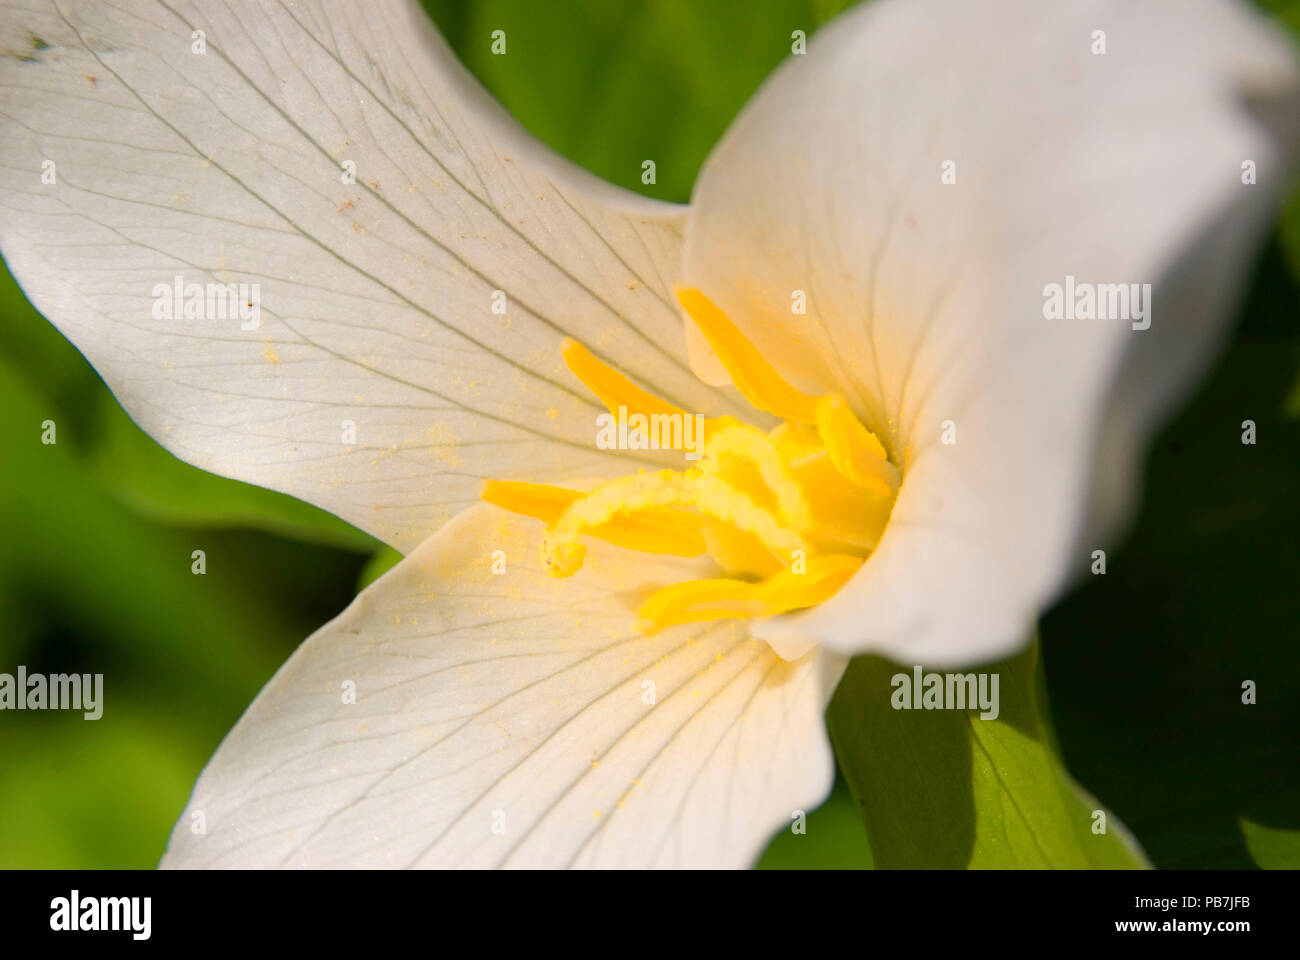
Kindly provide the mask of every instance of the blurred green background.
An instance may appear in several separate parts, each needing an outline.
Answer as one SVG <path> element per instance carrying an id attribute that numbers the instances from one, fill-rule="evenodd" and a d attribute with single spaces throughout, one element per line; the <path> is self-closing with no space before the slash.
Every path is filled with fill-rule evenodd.
<path id="1" fill-rule="evenodd" d="M 339 611 L 395 557 L 367 535 L 290 498 L 202 473 L 175 460 L 135 427 L 79 353 L 33 310 L 5 272 L 0 284 L 0 607 L 0 670 L 105 673 L 104 717 L 93 723 L 63 712 L 0 714 L 0 867 L 153 867 L 200 769 L 253 696 L 298 643 Z M 1103 576 L 1090 578 L 1044 617 L 1041 638 L 1052 716 L 1066 763 L 1077 779 L 1127 823 L 1157 866 L 1300 867 L 1300 549 L 1300 201 L 1293 200 L 1258 264 L 1232 340 L 1215 373 L 1152 448 L 1142 518 Z M 660 198 L 684 202 L 706 153 L 765 75 L 789 52 L 791 31 L 816 29 L 851 0 L 425 0 L 428 10 L 467 65 L 528 129 L 565 155 L 617 184 Z M 872 856 L 852 800 L 841 783 L 826 805 L 809 817 L 807 836 L 780 835 L 763 859 L 764 866 L 867 866 Z M 1300 0 L 1272 0 L 1265 5 L 1300 35 Z M 1241 681 L 1258 683 L 1258 705 L 1240 705 Z M 506 30 L 508 56 L 490 55 L 490 35 Z M 1257 421 L 1257 445 L 1238 441 L 1243 419 Z M 207 575 L 191 574 L 191 551 L 206 551 Z M 657 184 L 641 184 L 641 162 L 657 161 Z M 57 423 L 58 444 L 39 442 L 46 419 Z"/>

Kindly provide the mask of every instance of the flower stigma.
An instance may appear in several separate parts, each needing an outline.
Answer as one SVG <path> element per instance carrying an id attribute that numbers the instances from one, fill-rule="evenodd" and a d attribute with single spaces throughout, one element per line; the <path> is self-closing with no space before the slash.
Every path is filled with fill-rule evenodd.
<path id="1" fill-rule="evenodd" d="M 784 421 L 768 431 L 726 415 L 704 421 L 703 457 L 686 470 L 643 471 L 603 482 L 587 493 L 536 483 L 488 480 L 481 496 L 486 502 L 546 523 L 539 553 L 545 568 L 554 577 L 570 577 L 583 566 L 587 550 L 580 537 L 591 536 L 631 550 L 688 557 L 710 556 L 725 576 L 681 582 L 657 589 L 639 608 L 642 629 L 651 632 L 682 623 L 775 615 L 817 605 L 838 592 L 876 546 L 889 518 L 902 476 L 879 439 L 860 422 L 839 393 L 810 397 L 791 386 L 715 304 L 696 288 L 678 288 L 678 299 L 710 344 L 738 390 L 751 406 Z M 571 338 L 561 348 L 566 367 L 617 417 L 688 416 L 682 410 L 644 391 Z"/>

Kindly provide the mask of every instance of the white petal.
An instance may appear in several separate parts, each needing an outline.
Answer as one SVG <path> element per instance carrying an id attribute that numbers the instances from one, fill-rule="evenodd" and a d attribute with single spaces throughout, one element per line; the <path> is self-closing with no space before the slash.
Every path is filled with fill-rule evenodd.
<path id="1" fill-rule="evenodd" d="M 907 468 L 895 513 L 878 549 L 840 595 L 813 611 L 761 626 L 762 635 L 821 640 L 843 651 L 881 651 L 899 660 L 939 665 L 999 657 L 1022 642 L 1036 613 L 1105 540 L 1135 493 L 1139 445 L 1214 349 L 1252 253 L 1288 177 L 1277 135 L 1294 134 L 1299 116 L 1295 54 L 1245 8 L 1212 0 L 1074 3 L 880 0 L 841 16 L 766 84 L 710 158 L 696 188 L 687 233 L 685 280 L 717 301 L 798 384 L 812 390 L 840 389 L 896 450 Z M 1047 320 L 1044 288 L 1068 277 L 1091 283 L 1152 283 L 1155 299 L 1150 330 L 1134 330 L 1127 320 Z M 808 295 L 807 316 L 791 313 L 794 290 Z M 1257 164 L 1258 184 L 1242 184 L 1243 161 Z M 956 444 L 941 443 L 946 420 L 955 427 Z M 1097 30 L 1105 32 L 1106 53 L 1093 53 Z M 948 160 L 957 182 L 942 182 Z"/>
<path id="2" fill-rule="evenodd" d="M 252 866 L 744 866 L 753 860 L 773 831 L 823 800 L 835 770 L 822 715 L 845 662 L 813 653 L 794 664 L 782 660 L 735 622 L 675 629 L 647 638 L 635 632 L 635 598 L 652 586 L 700 574 L 700 563 L 656 558 L 593 543 L 587 566 L 569 581 L 543 573 L 536 551 L 540 524 L 483 505 L 460 514 L 301 647 L 254 702 L 207 767 L 171 838 L 163 867 Z M 355 683 L 355 704 L 342 703 L 347 682 Z M 496 550 L 507 566 L 504 574 L 491 573 Z M 201 812 L 206 833 L 192 830 Z"/>
<path id="3" fill-rule="evenodd" d="M 1 29 L 0 106 L 0 240 L 7 262 L 32 301 L 82 350 L 135 419 L 174 453 L 204 468 L 291 493 L 327 508 L 400 548 L 410 548 L 477 495 L 482 476 L 600 476 L 627 471 L 627 462 L 594 449 L 596 402 L 559 362 L 560 339 L 570 333 L 630 374 L 691 410 L 707 410 L 711 394 L 688 371 L 671 286 L 680 258 L 682 208 L 639 198 L 577 170 L 526 135 L 461 67 L 414 2 L 254 4 L 5 0 Z M 240 319 L 154 320 L 154 288 L 179 276 L 192 281 L 260 284 L 261 327 L 246 331 Z M 497 290 L 505 292 L 506 315 L 491 312 Z M 355 184 L 344 183 L 344 163 L 355 164 Z"/>

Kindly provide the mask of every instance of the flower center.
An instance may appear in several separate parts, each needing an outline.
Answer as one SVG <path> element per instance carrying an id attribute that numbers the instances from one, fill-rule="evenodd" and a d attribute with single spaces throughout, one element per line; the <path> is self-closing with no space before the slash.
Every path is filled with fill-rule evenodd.
<path id="1" fill-rule="evenodd" d="M 784 420 L 769 432 L 727 416 L 706 420 L 701 460 L 687 470 L 644 471 L 605 482 L 587 493 L 541 484 L 491 480 L 484 486 L 483 500 L 547 523 L 540 550 L 544 566 L 555 577 L 569 577 L 582 567 L 587 551 L 580 537 L 592 536 L 632 550 L 689 557 L 710 555 L 726 576 L 671 584 L 656 591 L 639 609 L 643 627 L 649 632 L 680 623 L 773 615 L 813 606 L 829 598 L 853 575 L 875 546 L 889 518 L 901 477 L 880 441 L 862 425 L 839 394 L 810 396 L 792 388 L 703 292 L 679 288 L 677 297 L 709 342 L 739 391 L 753 407 Z M 638 387 L 570 339 L 561 348 L 567 367 L 619 418 L 685 418 L 690 415 Z"/>

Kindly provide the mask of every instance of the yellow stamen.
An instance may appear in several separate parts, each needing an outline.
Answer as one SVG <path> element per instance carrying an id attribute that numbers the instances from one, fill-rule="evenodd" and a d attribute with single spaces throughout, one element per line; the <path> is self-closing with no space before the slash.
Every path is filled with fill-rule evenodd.
<path id="1" fill-rule="evenodd" d="M 640 473 L 609 480 L 586 494 L 541 484 L 488 481 L 483 500 L 546 523 L 540 557 L 552 576 L 567 577 L 581 569 L 587 553 L 580 537 L 593 536 L 630 549 L 683 556 L 711 555 L 725 576 L 669 585 L 652 594 L 639 611 L 644 628 L 651 630 L 694 621 L 775 615 L 817 605 L 832 596 L 858 569 L 885 529 L 901 478 L 881 441 L 857 419 L 841 395 L 808 396 L 789 385 L 703 292 L 679 288 L 678 299 L 709 340 L 740 392 L 756 407 L 786 420 L 769 433 L 729 417 L 708 420 L 702 460 L 690 469 Z M 616 415 L 688 415 L 630 382 L 575 341 L 566 340 L 562 349 L 566 365 Z"/>
<path id="2" fill-rule="evenodd" d="M 485 482 L 481 495 L 481 499 L 510 511 L 539 519 L 549 524 L 557 520 L 567 507 L 585 495 L 580 492 L 556 486 L 526 482 L 490 480 Z"/>
<path id="3" fill-rule="evenodd" d="M 590 535 L 626 549 L 656 554 L 696 557 L 706 552 L 707 542 L 704 536 L 702 518 L 685 510 L 672 508 L 660 510 L 649 509 L 632 516 L 619 516 L 585 531 Z M 538 519 L 550 525 L 556 522 L 568 507 L 585 496 L 580 492 L 554 486 L 530 483 L 489 480 L 484 485 L 481 499 L 509 511 Z"/>
<path id="4" fill-rule="evenodd" d="M 562 356 L 569 370 L 593 392 L 616 418 L 620 415 L 620 407 L 625 407 L 628 414 L 640 413 L 649 416 L 653 414 L 684 415 L 684 411 L 638 387 L 627 378 L 595 357 L 585 346 L 575 340 L 566 338 L 561 347 Z"/>
<path id="5" fill-rule="evenodd" d="M 737 388 L 752 406 L 786 419 L 807 423 L 815 422 L 817 398 L 807 396 L 790 385 L 769 363 L 723 312 L 702 292 L 694 288 L 678 288 L 676 292 L 679 301 L 707 339 Z"/>
<path id="6" fill-rule="evenodd" d="M 570 505 L 549 527 L 542 540 L 541 554 L 544 565 L 552 576 L 569 577 L 581 568 L 587 550 L 578 541 L 579 535 L 622 516 L 635 514 L 648 509 L 687 506 L 692 502 L 684 487 L 684 477 L 668 469 L 652 474 L 644 472 L 610 481 Z"/>
<path id="7" fill-rule="evenodd" d="M 848 553 L 864 556 L 873 550 L 888 521 L 894 497 L 880 495 L 855 484 L 837 470 L 824 449 L 813 455 L 802 458 L 792 467 L 794 476 L 802 488 L 816 492 L 809 499 L 812 515 L 811 525 L 804 533 L 810 544 L 820 553 Z M 714 553 L 711 544 L 708 553 Z"/>
<path id="8" fill-rule="evenodd" d="M 808 508 L 801 490 L 784 462 L 776 445 L 769 436 L 729 418 L 712 432 L 704 449 L 705 463 L 702 469 L 706 471 L 721 470 L 723 456 L 733 456 L 743 459 L 755 467 L 762 482 L 775 496 L 781 519 L 785 525 L 800 531 L 809 523 Z"/>
<path id="9" fill-rule="evenodd" d="M 703 332 L 737 388 L 753 406 L 795 422 L 815 424 L 825 446 L 837 468 L 856 483 L 887 494 L 895 491 L 899 481 L 898 471 L 888 460 L 884 446 L 857 419 L 839 394 L 811 397 L 795 389 L 778 373 L 720 309 L 698 289 L 680 287 L 676 292 L 683 307 Z"/>
<path id="10" fill-rule="evenodd" d="M 796 551 L 807 551 L 807 546 L 798 533 L 782 526 L 775 516 L 755 504 L 752 499 L 721 478 L 710 474 L 702 474 L 693 483 L 693 505 L 703 514 L 728 523 L 740 530 L 754 534 L 765 547 L 779 556 L 788 558 Z"/>
<path id="11" fill-rule="evenodd" d="M 816 426 L 827 452 L 838 471 L 858 485 L 873 489 L 884 495 L 892 495 L 900 481 L 899 471 L 888 461 L 886 452 L 880 441 L 859 422 L 839 395 L 831 394 L 820 399 L 817 408 Z"/>
<path id="12" fill-rule="evenodd" d="M 789 421 L 785 421 L 769 433 L 770 438 L 776 446 L 783 460 L 793 468 L 798 467 L 801 461 L 808 457 L 824 454 L 823 445 L 816 431 L 809 426 Z"/>
<path id="13" fill-rule="evenodd" d="M 862 564 L 863 558 L 843 555 L 828 555 L 808 560 L 806 573 L 785 570 L 757 584 L 728 579 L 706 579 L 673 584 L 656 591 L 641 607 L 639 613 L 643 629 L 652 631 L 679 624 L 722 619 L 770 616 L 817 605 L 835 594 Z"/>
<path id="14" fill-rule="evenodd" d="M 779 555 L 790 555 L 797 550 L 806 550 L 805 544 L 797 534 L 782 527 L 771 514 L 758 507 L 745 495 L 718 477 L 694 469 L 682 473 L 666 470 L 616 478 L 568 506 L 549 527 L 542 540 L 541 556 L 547 570 L 552 576 L 569 577 L 581 568 L 587 550 L 577 541 L 579 536 L 628 515 L 638 515 L 652 509 L 689 507 L 755 535 L 766 547 Z"/>
<path id="15" fill-rule="evenodd" d="M 753 581 L 764 579 L 787 567 L 792 558 L 788 556 L 778 556 L 770 550 L 752 533 L 740 530 L 730 524 L 705 516 L 703 520 L 703 530 L 707 547 L 707 553 L 729 577 Z"/>

